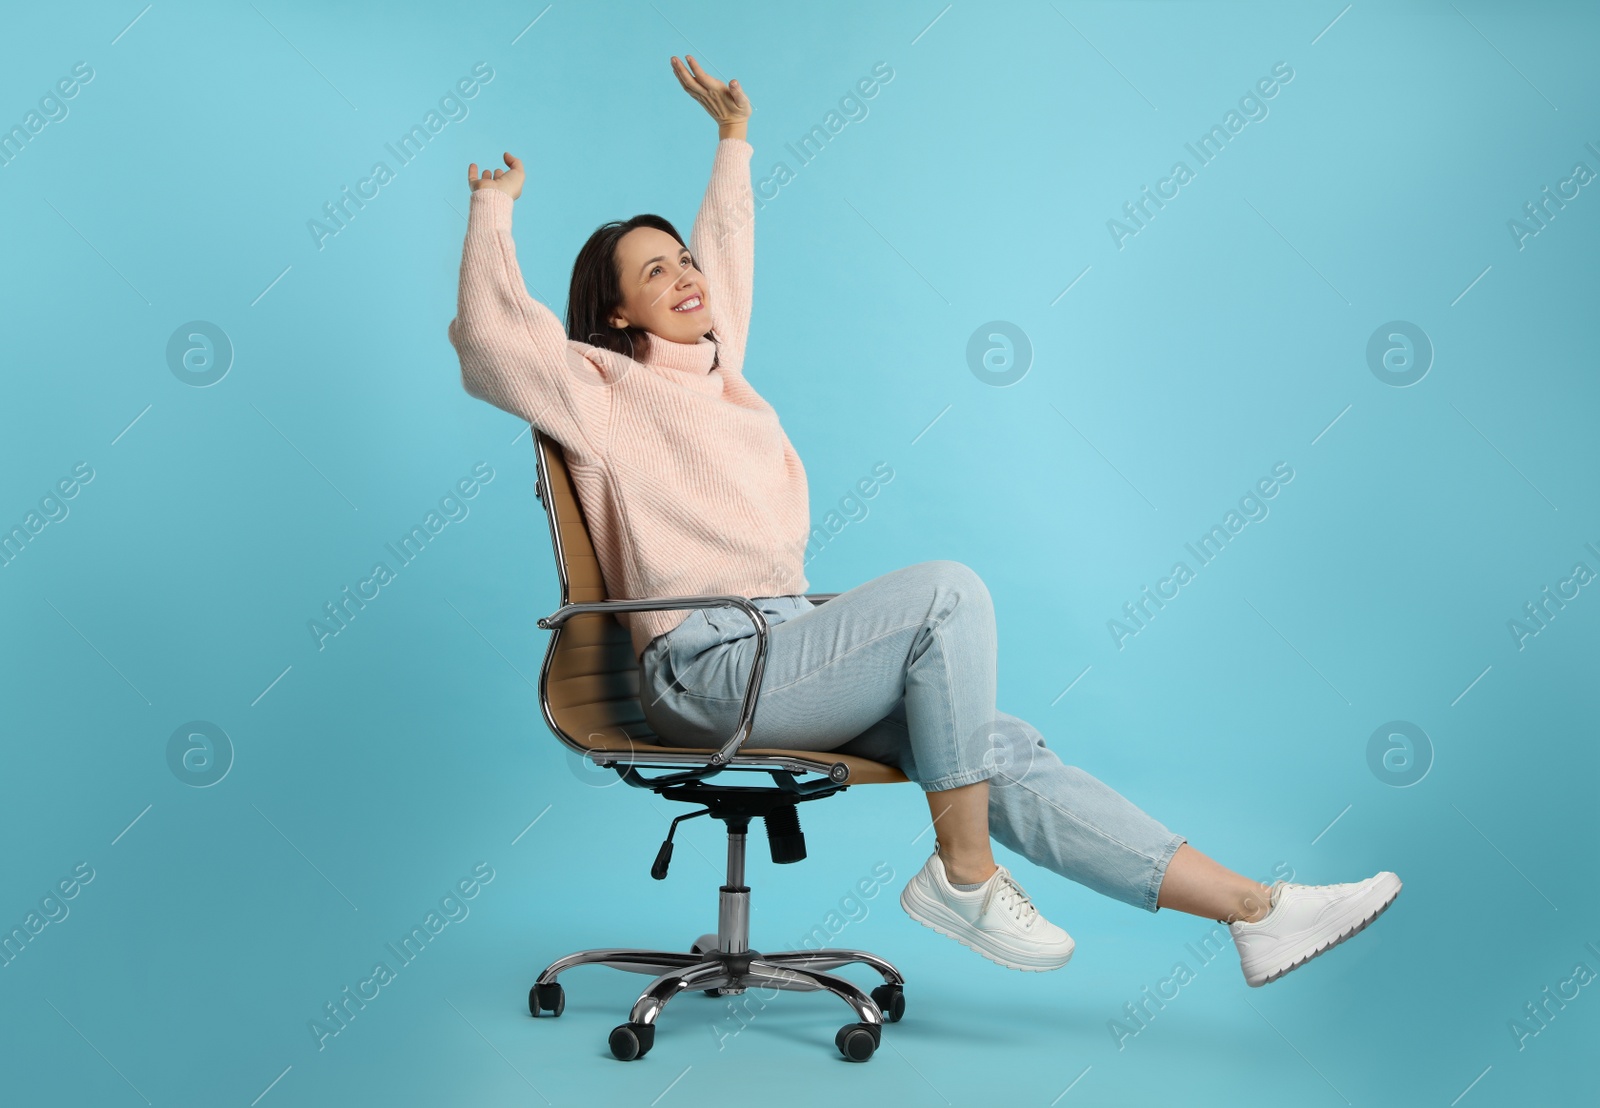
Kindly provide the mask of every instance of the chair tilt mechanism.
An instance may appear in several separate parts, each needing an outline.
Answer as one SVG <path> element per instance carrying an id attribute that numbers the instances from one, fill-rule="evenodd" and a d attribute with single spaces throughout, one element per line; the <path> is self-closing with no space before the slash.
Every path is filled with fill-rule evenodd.
<path id="1" fill-rule="evenodd" d="M 678 823 L 706 814 L 727 825 L 727 879 L 720 889 L 716 932 L 701 935 L 686 951 L 607 948 L 578 951 L 555 960 L 539 974 L 528 995 L 533 1017 L 559 1017 L 566 1003 L 559 974 L 575 965 L 598 964 L 654 977 L 608 1040 L 612 1054 L 621 1061 L 642 1058 L 653 1046 L 656 1020 L 668 999 L 693 988 L 711 996 L 736 995 L 755 985 L 794 991 L 828 990 L 852 1007 L 856 1020 L 839 1029 L 834 1041 L 845 1059 L 866 1062 L 879 1047 L 883 1023 L 898 1021 L 904 1013 L 903 977 L 887 959 L 845 948 L 760 953 L 749 946 L 749 889 L 744 883 L 746 835 L 752 818 L 763 820 L 773 863 L 790 864 L 807 856 L 796 805 L 840 793 L 852 785 L 907 782 L 898 768 L 858 757 L 827 752 L 749 746 L 768 646 L 768 625 L 752 601 L 740 596 L 695 596 L 606 600 L 598 564 L 559 445 L 534 429 L 539 495 L 547 513 L 562 590 L 562 607 L 537 625 L 553 632 L 540 674 L 539 697 L 546 723 L 563 744 L 597 766 L 611 768 L 628 784 L 701 809 L 674 818 L 651 870 L 652 878 L 665 879 Z M 613 616 L 619 612 L 690 609 L 733 606 L 752 620 L 757 638 L 754 662 L 736 731 L 719 749 L 660 746 L 644 718 L 639 702 L 639 670 L 629 634 Z M 870 992 L 828 971 L 852 963 L 868 965 L 885 980 Z M 770 777 L 771 784 L 737 785 L 735 778 Z M 807 598 L 822 603 L 837 594 L 816 594 Z M 669 771 L 646 777 L 640 769 Z"/>

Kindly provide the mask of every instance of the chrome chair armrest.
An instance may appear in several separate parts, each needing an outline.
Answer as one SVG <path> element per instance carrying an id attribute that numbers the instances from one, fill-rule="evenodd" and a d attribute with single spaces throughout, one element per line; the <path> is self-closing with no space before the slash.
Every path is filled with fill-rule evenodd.
<path id="1" fill-rule="evenodd" d="M 719 767 L 726 765 L 751 734 L 767 652 L 769 627 L 763 614 L 749 599 L 738 596 L 687 596 L 681 597 L 647 598 L 571 603 L 564 605 L 552 614 L 536 621 L 541 629 L 556 630 L 575 615 L 598 612 L 608 613 L 730 607 L 742 612 L 753 622 L 757 637 L 756 651 L 738 723 L 734 733 L 710 759 L 710 765 Z"/>

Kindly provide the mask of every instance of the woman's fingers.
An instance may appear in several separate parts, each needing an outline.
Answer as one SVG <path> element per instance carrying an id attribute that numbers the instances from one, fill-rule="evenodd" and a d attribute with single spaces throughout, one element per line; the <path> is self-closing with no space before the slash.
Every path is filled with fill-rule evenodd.
<path id="1" fill-rule="evenodd" d="M 469 163 L 467 174 L 469 182 L 469 188 L 476 188 L 483 182 L 498 180 L 508 172 L 506 170 L 495 168 L 485 167 L 480 171 L 477 163 Z"/>
<path id="2" fill-rule="evenodd" d="M 720 84 L 718 80 L 708 75 L 694 58 L 690 55 L 685 56 L 697 80 L 705 86 L 713 88 Z"/>
<path id="3" fill-rule="evenodd" d="M 705 102 L 705 94 L 693 76 L 675 55 L 672 59 L 674 72 L 684 90 L 697 100 L 703 103 Z"/>
<path id="4" fill-rule="evenodd" d="M 716 82 L 714 78 L 709 77 L 691 56 L 686 55 L 687 64 L 673 57 L 674 70 L 685 90 L 703 102 L 714 89 Z"/>

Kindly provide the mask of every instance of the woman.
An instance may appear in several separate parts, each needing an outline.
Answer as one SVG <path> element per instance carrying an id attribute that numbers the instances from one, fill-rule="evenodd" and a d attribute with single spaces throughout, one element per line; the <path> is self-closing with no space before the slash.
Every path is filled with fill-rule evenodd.
<path id="1" fill-rule="evenodd" d="M 805 470 L 773 411 L 742 376 L 753 275 L 753 207 L 746 136 L 751 105 L 738 81 L 712 79 L 692 57 L 670 60 L 680 84 L 718 122 L 719 138 L 707 191 L 686 246 L 670 222 L 649 214 L 603 225 L 588 239 L 574 266 L 566 326 L 525 292 L 510 231 L 512 207 L 525 181 L 522 162 L 506 152 L 506 169 L 469 166 L 470 206 L 456 317 L 449 328 L 467 392 L 535 424 L 562 445 L 612 597 L 734 594 L 754 598 L 771 628 L 757 720 L 760 745 L 847 752 L 898 766 L 924 789 L 936 833 L 934 852 L 901 894 L 911 917 L 1011 969 L 1048 970 L 1066 965 L 1074 949 L 1072 937 L 1043 918 L 990 848 L 991 836 L 1028 859 L 1110 897 L 1154 913 L 1162 906 L 1229 924 L 1250 986 L 1271 981 L 1362 929 L 1388 906 L 1402 886 L 1389 871 L 1345 886 L 1262 885 L 1216 863 L 1095 778 L 1060 761 L 1030 724 L 996 709 L 996 635 L 993 605 L 981 578 L 960 562 L 928 561 L 883 575 L 814 607 L 805 597 L 804 555 L 810 524 Z M 664 743 L 717 746 L 735 729 L 757 640 L 749 619 L 730 608 L 621 614 L 639 658 L 646 718 Z"/>

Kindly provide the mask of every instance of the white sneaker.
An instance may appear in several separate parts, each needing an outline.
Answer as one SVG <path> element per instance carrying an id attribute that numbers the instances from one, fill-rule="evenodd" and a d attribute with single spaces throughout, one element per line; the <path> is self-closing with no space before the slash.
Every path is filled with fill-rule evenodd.
<path id="1" fill-rule="evenodd" d="M 913 919 L 961 943 L 1002 966 L 1023 971 L 1046 971 L 1064 967 L 1070 960 L 1075 944 L 1066 931 L 1044 919 L 1003 865 L 978 889 L 964 891 L 953 888 L 937 850 L 901 892 L 900 905 Z"/>
<path id="2" fill-rule="evenodd" d="M 1390 905 L 1403 887 L 1395 873 L 1384 871 L 1361 882 L 1314 886 L 1276 881 L 1271 888 L 1271 910 L 1260 921 L 1229 923 L 1248 986 L 1255 987 L 1271 982 L 1364 929 Z"/>

